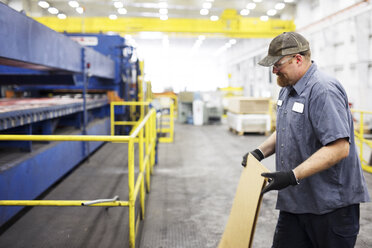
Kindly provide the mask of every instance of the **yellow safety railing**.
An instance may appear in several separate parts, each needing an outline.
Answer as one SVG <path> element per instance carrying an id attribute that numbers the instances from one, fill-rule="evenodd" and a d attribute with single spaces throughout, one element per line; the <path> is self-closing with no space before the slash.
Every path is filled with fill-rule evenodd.
<path id="1" fill-rule="evenodd" d="M 158 119 L 159 123 L 157 128 L 157 132 L 162 134 L 163 135 L 159 137 L 159 142 L 162 143 L 172 143 L 174 139 L 174 102 L 172 101 L 173 102 L 169 104 L 169 114 L 164 114 L 163 111 L 165 109 L 162 109 L 160 117 Z M 165 135 L 165 137 L 162 136 Z"/>
<path id="2" fill-rule="evenodd" d="M 364 114 L 372 114 L 372 111 L 368 111 L 352 109 L 351 111 L 354 113 L 358 113 L 359 115 L 359 124 L 358 131 L 355 127 L 355 137 L 359 147 L 359 156 L 363 170 L 372 173 L 372 165 L 369 165 L 367 161 L 364 159 L 363 155 L 364 145 L 368 145 L 371 149 L 372 147 L 372 140 L 369 140 L 365 139 L 364 134 Z"/>
<path id="3" fill-rule="evenodd" d="M 129 207 L 129 243 L 131 248 L 135 248 L 136 227 L 135 214 L 135 202 L 139 192 L 140 196 L 141 219 L 144 219 L 145 209 L 145 175 L 146 177 L 146 186 L 148 193 L 150 189 L 150 174 L 152 173 L 155 162 L 156 128 L 156 111 L 152 108 L 130 134 L 125 136 L 110 136 L 104 135 L 100 136 L 88 135 L 0 135 L 0 140 L 5 141 L 91 141 L 114 142 L 128 143 L 128 187 L 129 195 L 127 201 L 118 201 L 118 195 L 111 199 L 83 200 L 0 200 L 0 206 L 84 206 L 107 207 Z M 139 173 L 135 181 L 135 159 L 134 144 L 138 141 L 139 150 L 138 154 L 139 164 Z M 137 105 L 144 106 L 148 103 L 137 103 Z M 126 103 L 130 105 L 134 103 Z M 110 120 L 113 121 L 113 116 Z"/>

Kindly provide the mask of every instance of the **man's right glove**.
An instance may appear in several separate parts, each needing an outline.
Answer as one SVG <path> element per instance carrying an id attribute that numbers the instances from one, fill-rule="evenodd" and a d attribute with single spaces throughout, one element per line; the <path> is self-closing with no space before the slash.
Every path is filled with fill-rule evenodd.
<path id="1" fill-rule="evenodd" d="M 261 195 L 262 195 L 267 192 L 273 190 L 280 190 L 285 188 L 291 185 L 295 185 L 299 184 L 298 181 L 295 176 L 294 172 L 291 170 L 289 171 L 283 172 L 283 171 L 268 173 L 262 173 L 261 176 L 268 178 L 269 184 L 262 190 Z"/>
<path id="2" fill-rule="evenodd" d="M 248 155 L 251 154 L 259 161 L 260 161 L 265 158 L 264 157 L 264 156 L 260 149 L 254 149 L 256 150 L 246 153 L 243 157 L 243 159 L 241 164 L 245 167 L 246 165 Z"/>

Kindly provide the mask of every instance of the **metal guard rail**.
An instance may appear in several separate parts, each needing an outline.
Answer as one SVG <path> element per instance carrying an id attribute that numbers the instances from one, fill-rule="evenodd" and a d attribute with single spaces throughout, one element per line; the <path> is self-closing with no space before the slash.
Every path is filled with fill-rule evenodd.
<path id="1" fill-rule="evenodd" d="M 364 138 L 364 114 L 372 114 L 372 111 L 367 111 L 361 110 L 351 109 L 351 112 L 355 113 L 359 113 L 359 131 L 355 130 L 354 130 L 356 141 L 358 142 L 359 150 L 359 156 L 361 163 L 362 169 L 367 172 L 372 173 L 372 165 L 369 165 L 367 161 L 364 159 L 363 154 L 363 148 L 364 144 L 368 145 L 371 149 L 372 147 L 372 141 Z"/>
<path id="2" fill-rule="evenodd" d="M 0 135 L 0 141 L 90 141 L 119 142 L 128 143 L 128 181 L 129 197 L 128 201 L 117 201 L 117 197 L 110 199 L 88 200 L 0 200 L 0 206 L 73 206 L 104 207 L 129 207 L 129 243 L 131 248 L 135 247 L 136 228 L 135 219 L 135 203 L 138 193 L 140 192 L 141 219 L 144 220 L 145 208 L 144 174 L 146 173 L 146 188 L 148 193 L 150 190 L 150 175 L 152 173 L 155 162 L 156 128 L 156 111 L 152 108 L 129 136 L 110 136 L 104 135 L 100 136 L 88 135 Z M 135 165 L 134 143 L 139 142 L 139 172 L 135 182 L 134 164 Z M 149 103 L 134 102 L 127 102 L 128 105 L 137 105 L 144 106 Z"/>

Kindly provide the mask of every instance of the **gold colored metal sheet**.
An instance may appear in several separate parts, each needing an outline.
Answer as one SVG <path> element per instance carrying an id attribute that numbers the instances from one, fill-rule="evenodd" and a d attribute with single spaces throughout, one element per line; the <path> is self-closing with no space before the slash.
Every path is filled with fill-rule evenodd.
<path id="1" fill-rule="evenodd" d="M 266 168 L 251 155 L 248 155 L 247 164 L 242 172 L 233 203 L 228 221 L 224 232 L 219 244 L 218 248 L 238 248 L 251 247 L 252 243 L 257 219 L 262 199 L 260 192 L 267 182 L 261 175 L 261 173 L 270 171 Z"/>

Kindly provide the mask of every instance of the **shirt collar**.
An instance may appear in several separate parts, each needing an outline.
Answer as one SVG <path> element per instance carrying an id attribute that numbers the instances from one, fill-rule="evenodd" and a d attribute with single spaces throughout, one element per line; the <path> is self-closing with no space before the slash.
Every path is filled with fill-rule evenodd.
<path id="1" fill-rule="evenodd" d="M 296 91 L 297 95 L 300 95 L 303 91 L 307 83 L 310 79 L 314 72 L 316 71 L 317 67 L 316 63 L 313 60 L 312 63 L 308 70 L 307 71 L 301 78 L 293 87 L 294 90 Z M 292 87 L 291 85 L 290 87 Z M 290 91 L 290 88 L 289 89 Z"/>

